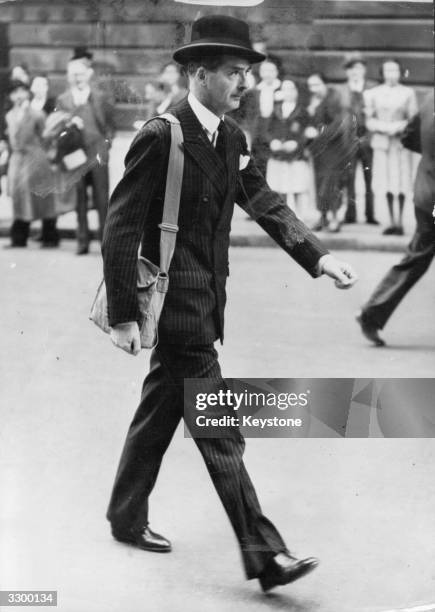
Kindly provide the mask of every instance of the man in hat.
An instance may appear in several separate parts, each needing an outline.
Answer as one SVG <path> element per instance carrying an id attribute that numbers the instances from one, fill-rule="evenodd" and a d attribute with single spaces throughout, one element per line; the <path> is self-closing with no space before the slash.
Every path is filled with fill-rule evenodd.
<path id="1" fill-rule="evenodd" d="M 243 133 L 231 119 L 223 118 L 226 112 L 238 108 L 251 63 L 262 61 L 265 57 L 252 49 L 247 24 L 225 15 L 200 18 L 192 26 L 192 41 L 174 52 L 174 59 L 185 67 L 189 81 L 189 96 L 170 110 L 180 121 L 184 139 L 184 170 L 179 212 L 177 241 L 170 269 L 170 283 L 159 324 L 159 342 L 151 355 L 150 371 L 144 382 L 140 404 L 129 430 L 116 477 L 107 515 L 115 538 L 150 551 L 169 552 L 171 542 L 150 530 L 148 522 L 148 499 L 157 477 L 163 456 L 183 415 L 183 383 L 186 378 L 202 378 L 224 388 L 214 343 L 219 337 L 222 342 L 230 225 L 235 200 L 301 265 L 314 277 L 326 272 L 341 287 L 351 286 L 356 278 L 350 266 L 336 261 L 276 194 L 270 190 L 249 155 Z M 111 197 L 102 247 L 112 342 L 132 355 L 140 352 L 139 319 L 137 292 L 137 250 L 142 239 L 142 255 L 158 263 L 160 231 L 170 140 L 170 126 L 162 119 L 153 119 L 136 136 L 127 155 L 125 174 Z M 293 581 L 313 569 L 318 562 L 314 559 L 296 559 L 288 550 L 276 528 L 263 514 L 243 461 L 244 440 L 236 426 L 227 428 L 227 437 L 194 438 L 239 541 L 247 579 L 258 578 L 264 590 Z M 225 405 L 224 414 L 231 415 L 232 409 Z"/>
<path id="2" fill-rule="evenodd" d="M 372 188 L 372 173 L 373 151 L 370 145 L 370 140 L 365 121 L 363 91 L 375 87 L 376 83 L 366 79 L 366 61 L 360 52 L 353 52 L 346 55 L 344 64 L 347 80 L 339 89 L 343 108 L 352 116 L 352 125 L 356 127 L 356 133 L 359 145 L 353 149 L 353 154 L 350 160 L 345 179 L 345 184 L 347 191 L 347 207 L 344 219 L 344 223 L 355 223 L 357 219 L 355 185 L 355 179 L 357 163 L 361 161 L 363 171 L 365 188 L 365 215 L 367 223 L 377 225 L 374 213 L 374 198 Z"/>
<path id="3" fill-rule="evenodd" d="M 109 177 L 108 170 L 109 152 L 115 131 L 113 106 L 107 96 L 91 84 L 93 73 L 90 63 L 92 54 L 83 48 L 76 48 L 67 68 L 68 89 L 58 97 L 56 107 L 58 111 L 64 111 L 68 113 L 76 125 L 81 130 L 84 146 L 88 160 L 83 169 L 83 175 L 77 186 L 77 197 L 78 237 L 77 255 L 87 254 L 89 250 L 89 235 L 87 214 L 88 208 L 88 186 L 92 191 L 92 207 L 98 211 L 101 236 L 105 221 L 109 197 Z"/>

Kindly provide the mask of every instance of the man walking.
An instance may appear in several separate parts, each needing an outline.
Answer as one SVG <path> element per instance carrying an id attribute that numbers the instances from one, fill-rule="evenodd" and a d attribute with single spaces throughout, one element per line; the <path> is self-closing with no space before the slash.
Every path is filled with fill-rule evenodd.
<path id="1" fill-rule="evenodd" d="M 358 146 L 353 149 L 353 154 L 350 159 L 345 179 L 345 184 L 347 191 L 347 207 L 343 223 L 357 223 L 355 183 L 357 163 L 361 160 L 365 189 L 365 211 L 366 223 L 376 225 L 378 224 L 374 214 L 374 195 L 372 189 L 372 175 L 373 153 L 370 143 L 370 135 L 366 127 L 366 120 L 364 110 L 364 92 L 377 84 L 366 78 L 366 61 L 360 52 L 353 52 L 346 56 L 344 64 L 347 80 L 339 89 L 343 108 L 349 113 L 352 119 L 352 126 L 356 126 L 356 134 L 358 141 Z"/>
<path id="2" fill-rule="evenodd" d="M 78 239 L 77 255 L 87 254 L 89 250 L 89 235 L 87 214 L 88 208 L 88 187 L 92 188 L 92 207 L 98 211 L 101 238 L 106 217 L 109 195 L 109 180 L 108 169 L 109 151 L 114 134 L 113 107 L 102 92 L 91 86 L 90 82 L 93 74 L 90 64 L 89 54 L 84 56 L 82 48 L 78 48 L 75 55 L 68 63 L 67 75 L 69 86 L 68 90 L 59 96 L 56 105 L 57 109 L 69 113 L 77 126 L 81 129 L 87 161 L 83 171 L 83 175 L 77 186 L 78 191 L 77 195 Z"/>
<path id="3" fill-rule="evenodd" d="M 140 404 L 129 430 L 116 477 L 107 515 L 115 538 L 146 550 L 164 552 L 171 551 L 170 541 L 150 530 L 148 523 L 148 499 L 155 483 L 163 456 L 183 415 L 183 382 L 185 378 L 205 378 L 224 385 L 213 342 L 220 337 L 222 342 L 230 224 L 235 200 L 246 211 L 301 265 L 314 277 L 324 272 L 336 280 L 337 286 L 349 287 L 356 279 L 350 266 L 337 262 L 277 195 L 270 190 L 249 155 L 243 133 L 224 113 L 238 108 L 251 63 L 263 60 L 264 56 L 252 50 L 247 24 L 225 15 L 200 18 L 193 24 L 191 41 L 174 52 L 174 59 L 185 67 L 189 80 L 189 96 L 170 110 L 180 121 L 184 139 L 184 169 L 179 212 L 177 242 L 169 273 L 170 283 L 159 324 L 159 343 L 152 353 L 149 373 L 144 382 Z M 112 195 L 102 246 L 112 342 L 128 352 L 136 355 L 140 349 L 138 300 L 136 287 L 137 251 L 142 239 L 142 254 L 156 263 L 159 258 L 159 225 L 161 221 L 170 142 L 170 127 L 164 120 L 156 119 L 146 124 L 135 139 L 126 158 L 126 172 Z M 276 528 L 262 513 L 256 494 L 243 462 L 244 441 L 237 427 L 230 427 L 226 438 L 194 438 L 238 539 L 247 579 L 258 578 L 264 590 L 293 581 L 313 569 L 318 562 L 311 558 L 300 560 L 291 555 Z"/>
<path id="4" fill-rule="evenodd" d="M 379 330 L 383 328 L 401 301 L 418 280 L 422 277 L 429 267 L 435 255 L 435 228 L 433 216 L 435 197 L 435 148 L 434 125 L 434 94 L 433 89 L 426 97 L 419 114 L 411 120 L 402 139 L 404 146 L 415 152 L 421 152 L 422 156 L 417 171 L 414 188 L 414 201 L 416 221 L 416 230 L 405 255 L 400 262 L 391 268 L 379 284 L 357 317 L 358 322 L 365 337 L 371 341 L 377 346 L 383 346 L 386 342 L 379 336 Z"/>

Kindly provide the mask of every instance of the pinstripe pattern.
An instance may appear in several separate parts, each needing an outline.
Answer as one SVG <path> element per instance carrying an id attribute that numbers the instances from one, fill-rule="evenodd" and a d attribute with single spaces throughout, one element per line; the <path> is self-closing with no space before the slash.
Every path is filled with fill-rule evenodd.
<path id="1" fill-rule="evenodd" d="M 225 157 L 221 158 L 212 146 L 186 100 L 170 111 L 179 118 L 183 132 L 185 158 L 176 249 L 169 270 L 170 283 L 159 325 L 159 344 L 152 354 L 149 374 L 145 380 L 140 404 L 129 430 L 117 473 L 107 516 L 117 530 L 142 527 L 148 519 L 148 499 L 156 480 L 163 456 L 183 414 L 183 378 L 205 378 L 219 386 L 223 383 L 215 349 L 212 344 L 218 337 L 223 338 L 226 278 L 228 274 L 229 235 L 234 201 L 254 218 L 288 254 L 314 276 L 318 259 L 328 251 L 268 186 L 252 160 L 244 171 L 239 171 L 239 157 L 248 154 L 244 135 L 230 118 L 224 121 Z M 126 172 L 112 195 L 102 245 L 110 324 L 140 319 L 136 290 L 136 256 L 142 238 L 142 255 L 157 263 L 159 259 L 159 224 L 161 220 L 170 141 L 169 128 L 161 119 L 149 122 L 135 139 L 126 158 Z M 287 548 L 276 529 L 262 513 L 253 487 L 243 463 L 244 440 L 237 428 L 232 428 L 225 439 L 204 438 L 195 440 L 238 539 L 247 576 L 252 579 L 261 572 L 270 558 Z"/>
<path id="2" fill-rule="evenodd" d="M 117 474 L 107 516 L 114 526 L 121 531 L 127 527 L 140 527 L 148 523 L 148 499 L 156 480 L 164 453 L 183 414 L 183 378 L 207 378 L 214 389 L 223 387 L 224 383 L 222 379 L 216 351 L 212 345 L 195 346 L 191 345 L 160 345 L 152 352 L 150 371 L 144 383 L 141 401 L 128 433 Z M 247 578 L 254 578 L 263 570 L 268 560 L 278 552 L 286 550 L 285 544 L 273 524 L 263 515 L 254 489 L 243 462 L 244 440 L 237 427 L 227 428 L 226 438 L 209 438 L 195 439 L 217 492 L 227 513 L 239 543 Z M 226 407 L 214 410 L 214 415 L 231 414 L 231 410 Z"/>
<path id="3" fill-rule="evenodd" d="M 169 273 L 170 284 L 159 326 L 159 337 L 163 343 L 206 344 L 223 337 L 226 277 L 228 273 L 228 257 L 229 235 L 234 201 L 248 212 L 272 237 L 287 252 L 314 277 L 317 260 L 327 252 L 318 240 L 267 185 L 253 163 L 239 173 L 239 157 L 247 154 L 246 142 L 242 132 L 230 118 L 225 118 L 226 165 L 212 146 L 186 100 L 170 110 L 180 121 L 183 130 L 185 159 L 180 207 L 177 242 Z M 165 182 L 170 142 L 169 126 L 160 119 L 148 123 L 135 139 L 127 156 L 124 176 L 112 194 L 102 245 L 110 325 L 140 319 L 136 289 L 136 254 L 142 238 L 142 254 L 158 264 L 159 258 L 159 224 L 162 217 Z"/>

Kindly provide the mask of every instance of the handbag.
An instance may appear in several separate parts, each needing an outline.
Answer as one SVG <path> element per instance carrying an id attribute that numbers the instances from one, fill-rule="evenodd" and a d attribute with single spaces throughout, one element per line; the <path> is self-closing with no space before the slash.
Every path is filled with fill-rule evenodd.
<path id="1" fill-rule="evenodd" d="M 64 129 L 57 137 L 55 163 L 60 164 L 65 170 L 70 171 L 74 170 L 85 164 L 87 160 L 82 132 L 73 123 Z"/>
<path id="2" fill-rule="evenodd" d="M 168 112 L 157 117 L 170 122 L 171 132 L 171 141 L 166 181 L 165 196 L 162 221 L 159 225 L 160 230 L 160 267 L 140 255 L 137 264 L 137 280 L 138 302 L 141 316 L 140 329 L 141 348 L 154 348 L 158 341 L 158 324 L 169 284 L 168 270 L 171 262 L 175 247 L 178 228 L 178 216 L 184 165 L 184 156 L 182 148 L 183 139 L 181 126 L 178 120 Z M 91 308 L 90 319 L 106 333 L 110 333 L 106 288 L 104 278 L 98 288 L 97 293 Z"/>

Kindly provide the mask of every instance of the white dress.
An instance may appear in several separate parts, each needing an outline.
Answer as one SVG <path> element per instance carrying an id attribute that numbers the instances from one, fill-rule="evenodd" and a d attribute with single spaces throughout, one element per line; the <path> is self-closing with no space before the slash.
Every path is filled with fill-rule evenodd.
<path id="1" fill-rule="evenodd" d="M 365 108 L 367 120 L 366 125 L 371 134 L 371 144 L 374 153 L 373 164 L 373 187 L 376 194 L 383 195 L 389 192 L 396 196 L 400 193 L 407 194 L 412 191 L 412 154 L 401 143 L 400 138 L 407 123 L 418 111 L 417 101 L 414 91 L 409 87 L 399 84 L 393 87 L 383 84 L 364 92 Z M 396 129 L 397 133 L 393 135 L 389 133 L 391 128 Z"/>

